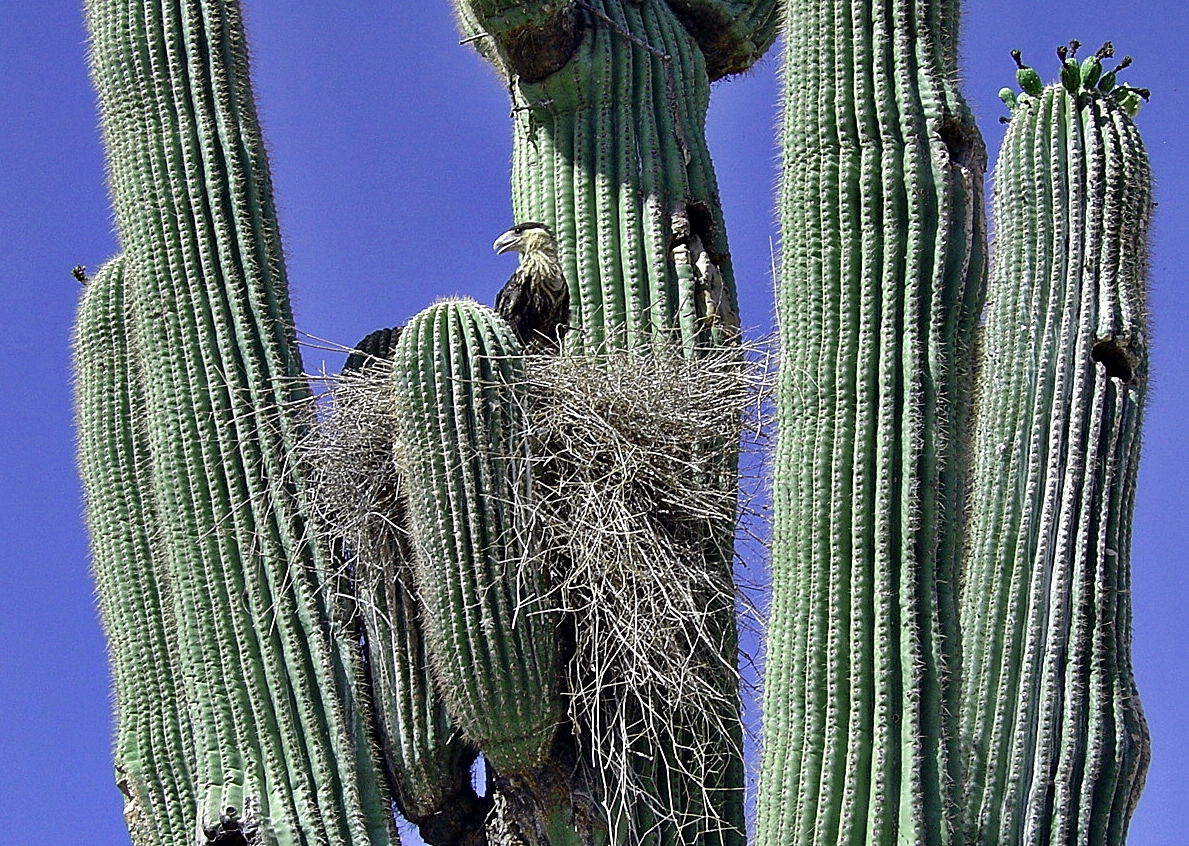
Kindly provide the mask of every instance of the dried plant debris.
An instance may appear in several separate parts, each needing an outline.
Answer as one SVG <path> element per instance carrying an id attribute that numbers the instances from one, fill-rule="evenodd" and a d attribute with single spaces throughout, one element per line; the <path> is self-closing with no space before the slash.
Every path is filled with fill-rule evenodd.
<path id="1" fill-rule="evenodd" d="M 320 400 L 317 421 L 299 447 L 306 477 L 311 508 L 333 548 L 351 550 L 351 558 L 371 562 L 376 556 L 384 560 L 401 560 L 405 557 L 388 553 L 408 546 L 402 476 L 394 460 L 394 407 L 396 392 L 391 379 L 391 362 L 372 358 L 367 368 L 349 371 L 335 377 L 317 377 L 326 388 Z M 369 551 L 385 553 L 380 556 L 368 555 Z"/>
<path id="2" fill-rule="evenodd" d="M 528 461 L 516 462 L 532 476 L 522 508 L 527 559 L 518 563 L 524 578 L 547 577 L 549 606 L 565 610 L 569 657 L 566 684 L 574 734 L 589 754 L 612 826 L 642 836 L 661 822 L 707 827 L 733 825 L 717 816 L 714 786 L 731 781 L 725 772 L 739 756 L 737 645 L 731 539 L 757 485 L 738 479 L 738 467 L 760 470 L 774 362 L 768 345 L 714 351 L 695 359 L 642 351 L 585 356 L 533 356 L 526 360 Z M 330 379 L 319 422 L 303 446 L 313 506 L 330 539 L 364 559 L 393 559 L 367 551 L 408 545 L 401 502 L 401 467 L 394 434 L 392 374 L 385 362 L 373 360 L 368 368 Z M 415 589 L 408 573 L 391 574 Z"/>

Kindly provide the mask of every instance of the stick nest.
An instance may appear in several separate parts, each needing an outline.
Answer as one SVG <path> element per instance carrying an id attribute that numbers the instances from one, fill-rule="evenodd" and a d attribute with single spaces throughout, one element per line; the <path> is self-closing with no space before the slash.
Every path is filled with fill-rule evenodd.
<path id="1" fill-rule="evenodd" d="M 738 790 L 741 761 L 733 540 L 742 510 L 738 466 L 757 467 L 754 454 L 762 449 L 771 368 L 767 348 L 719 350 L 694 359 L 645 351 L 591 356 L 530 356 L 525 363 L 527 406 L 524 410 L 528 456 L 508 457 L 531 477 L 522 503 L 520 578 L 550 585 L 544 602 L 567 620 L 563 635 L 572 652 L 566 668 L 570 718 L 613 828 L 640 837 L 667 823 L 706 831 L 740 825 L 725 790 Z M 329 380 L 329 404 L 303 449 L 313 508 L 332 541 L 369 560 L 368 550 L 407 544 L 400 467 L 394 456 L 395 427 L 390 363 L 378 361 L 363 371 Z M 411 580 L 408 570 L 390 576 Z"/>

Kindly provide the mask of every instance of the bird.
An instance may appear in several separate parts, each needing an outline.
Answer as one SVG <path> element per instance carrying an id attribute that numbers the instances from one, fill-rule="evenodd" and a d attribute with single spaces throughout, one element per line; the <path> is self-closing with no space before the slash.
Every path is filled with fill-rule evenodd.
<path id="1" fill-rule="evenodd" d="M 495 298 L 495 310 L 511 327 L 515 335 L 528 353 L 557 353 L 560 349 L 562 336 L 569 327 L 569 291 L 559 260 L 556 240 L 548 227 L 542 223 L 530 221 L 517 224 L 500 235 L 492 246 L 498 255 L 512 250 L 520 254 L 519 265 Z"/>

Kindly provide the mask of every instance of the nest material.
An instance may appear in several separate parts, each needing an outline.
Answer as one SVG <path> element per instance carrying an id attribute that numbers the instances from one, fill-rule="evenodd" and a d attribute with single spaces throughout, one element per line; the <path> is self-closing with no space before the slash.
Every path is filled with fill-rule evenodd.
<path id="1" fill-rule="evenodd" d="M 550 609 L 563 609 L 572 641 L 566 683 L 575 735 L 589 756 L 611 825 L 641 837 L 665 822 L 706 830 L 738 824 L 724 818 L 721 790 L 740 755 L 739 705 L 732 541 L 741 509 L 737 472 L 741 436 L 745 451 L 762 443 L 762 409 L 771 370 L 766 357 L 735 348 L 692 359 L 646 352 L 530 357 L 526 364 L 528 461 L 515 460 L 531 476 L 527 502 L 519 503 L 526 556 L 518 572 L 524 579 L 546 579 Z M 392 557 L 369 554 L 367 550 L 408 544 L 400 502 L 401 472 L 395 452 L 391 368 L 382 363 L 329 381 L 330 404 L 303 449 L 317 521 L 362 562 Z M 409 572 L 388 574 L 415 589 Z M 358 602 L 366 603 L 367 579 L 363 579 Z"/>
<path id="2" fill-rule="evenodd" d="M 403 477 L 394 460 L 394 444 L 396 391 L 391 378 L 391 362 L 373 359 L 367 369 L 348 372 L 334 377 L 317 377 L 326 387 L 316 424 L 298 446 L 305 474 L 308 499 L 320 530 L 326 533 L 331 548 L 350 550 L 351 558 L 363 566 L 405 557 L 391 552 L 407 548 L 409 541 L 405 510 Z M 411 574 L 400 573 L 401 580 L 411 583 Z"/>

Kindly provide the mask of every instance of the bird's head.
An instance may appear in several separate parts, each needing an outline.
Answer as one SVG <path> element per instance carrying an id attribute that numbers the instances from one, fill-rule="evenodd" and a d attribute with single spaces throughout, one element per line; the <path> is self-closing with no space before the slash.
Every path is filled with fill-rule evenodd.
<path id="1" fill-rule="evenodd" d="M 549 253 L 556 253 L 556 245 L 553 234 L 546 225 L 538 222 L 524 222 L 512 227 L 499 236 L 493 244 L 493 248 L 497 254 L 513 251 L 523 254 L 544 252 Z"/>

